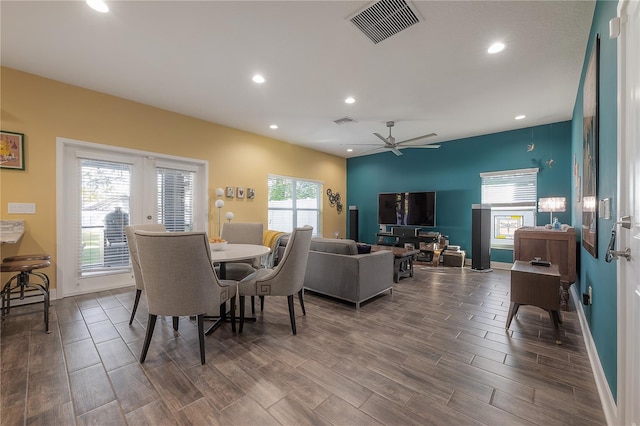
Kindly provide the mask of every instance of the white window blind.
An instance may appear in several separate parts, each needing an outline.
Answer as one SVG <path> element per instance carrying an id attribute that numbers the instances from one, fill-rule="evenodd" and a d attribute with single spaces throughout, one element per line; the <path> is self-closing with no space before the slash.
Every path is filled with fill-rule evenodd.
<path id="1" fill-rule="evenodd" d="M 496 248 L 509 249 L 513 248 L 514 234 L 515 230 L 522 226 L 535 226 L 535 212 L 537 196 L 537 168 L 525 169 L 480 173 L 481 180 L 482 204 L 491 205 L 491 247 Z"/>
<path id="2" fill-rule="evenodd" d="M 193 214 L 194 196 L 194 186 L 195 172 L 191 171 L 174 169 L 162 167 L 157 167 L 157 212 L 158 222 L 164 224 L 167 231 L 176 232 L 192 231 L 194 222 Z"/>
<path id="3" fill-rule="evenodd" d="M 524 169 L 507 171 L 483 173 L 480 174 L 482 182 L 482 203 L 494 206 L 530 206 L 535 208 L 537 197 L 537 176 L 538 168 L 532 169 Z"/>
<path id="4" fill-rule="evenodd" d="M 307 225 L 313 226 L 315 235 L 320 234 L 320 213 L 322 186 L 320 182 L 294 178 L 271 175 L 268 178 L 268 190 L 269 194 L 268 207 L 268 223 L 269 229 L 286 232 L 290 232 L 296 227 Z"/>
<path id="5" fill-rule="evenodd" d="M 129 224 L 131 169 L 131 164 L 79 158 L 81 216 L 79 234 L 79 247 L 78 251 L 81 276 L 85 276 L 114 271 L 121 271 L 129 268 L 129 256 L 124 227 Z"/>

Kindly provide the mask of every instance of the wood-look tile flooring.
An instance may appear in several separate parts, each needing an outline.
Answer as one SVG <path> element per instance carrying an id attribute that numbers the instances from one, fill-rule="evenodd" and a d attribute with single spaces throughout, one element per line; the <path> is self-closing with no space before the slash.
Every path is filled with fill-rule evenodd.
<path id="1" fill-rule="evenodd" d="M 267 298 L 265 310 L 256 323 L 247 323 L 243 335 L 233 334 L 228 323 L 206 338 L 207 365 L 200 365 L 195 322 L 182 317 L 179 332 L 173 332 L 170 317 L 158 322 L 146 363 L 138 364 L 146 323 L 146 306 L 140 306 L 133 326 L 127 325 L 135 291 L 130 288 L 56 300 L 51 307 L 51 334 L 45 334 L 41 314 L 7 317 L 1 329 L 1 425 L 219 425 L 410 425 L 484 425 L 553 424 L 599 425 L 606 424 L 575 311 L 563 313 L 562 346 L 556 346 L 549 316 L 537 308 L 523 306 L 508 332 L 504 329 L 509 302 L 509 271 L 478 273 L 465 268 L 431 268 L 417 265 L 415 277 L 400 280 L 392 292 L 362 305 L 360 312 L 350 305 L 306 293 L 306 317 L 297 314 L 298 335 L 291 335 L 285 298 Z"/>

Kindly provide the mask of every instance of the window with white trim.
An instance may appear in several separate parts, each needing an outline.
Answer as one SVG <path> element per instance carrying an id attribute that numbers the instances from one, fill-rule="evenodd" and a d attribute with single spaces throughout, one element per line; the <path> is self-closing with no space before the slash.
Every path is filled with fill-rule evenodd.
<path id="1" fill-rule="evenodd" d="M 163 223 L 168 231 L 175 232 L 193 231 L 193 212 L 195 172 L 187 170 L 182 170 L 164 167 L 157 167 L 157 217 L 159 223 Z"/>
<path id="2" fill-rule="evenodd" d="M 513 248 L 514 233 L 517 228 L 524 226 L 535 226 L 535 218 L 537 194 L 537 179 L 538 168 L 524 169 L 481 173 L 482 204 L 491 205 L 491 248 Z"/>
<path id="3" fill-rule="evenodd" d="M 313 227 L 315 235 L 321 235 L 320 222 L 322 185 L 320 182 L 296 178 L 273 175 L 268 175 L 268 229 L 286 232 L 291 232 L 294 228 L 309 225 Z"/>

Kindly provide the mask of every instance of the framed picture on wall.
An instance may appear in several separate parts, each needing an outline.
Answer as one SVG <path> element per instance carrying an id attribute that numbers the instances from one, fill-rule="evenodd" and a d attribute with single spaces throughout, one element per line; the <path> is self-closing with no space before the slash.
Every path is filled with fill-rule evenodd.
<path id="1" fill-rule="evenodd" d="M 599 35 L 597 35 L 592 47 L 584 82 L 583 93 L 583 163 L 582 186 L 582 245 L 593 257 L 597 259 L 597 212 L 598 200 L 597 196 L 598 176 L 599 110 Z"/>
<path id="2" fill-rule="evenodd" d="M 245 197 L 245 188 L 243 187 L 238 187 L 237 190 L 237 198 L 241 199 Z"/>
<path id="3" fill-rule="evenodd" d="M 255 189 L 253 188 L 247 188 L 247 198 L 249 199 L 253 199 L 255 196 Z"/>
<path id="4" fill-rule="evenodd" d="M 6 131 L 0 131 L 0 168 L 23 170 L 25 169 L 24 148 L 24 136 L 22 133 L 18 133 Z"/>
<path id="5" fill-rule="evenodd" d="M 226 197 L 229 198 L 233 198 L 235 195 L 235 187 L 226 187 Z"/>

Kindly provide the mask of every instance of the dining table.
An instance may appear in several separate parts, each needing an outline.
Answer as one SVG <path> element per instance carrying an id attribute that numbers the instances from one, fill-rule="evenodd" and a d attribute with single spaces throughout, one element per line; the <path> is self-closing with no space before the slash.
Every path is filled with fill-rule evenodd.
<path id="1" fill-rule="evenodd" d="M 255 259 L 270 253 L 271 249 L 266 246 L 254 244 L 237 244 L 229 243 L 222 245 L 218 243 L 210 243 L 211 253 L 211 259 L 214 264 L 219 263 L 219 277 L 221 280 L 226 278 L 226 263 Z M 212 317 L 208 316 L 204 319 L 215 320 L 214 324 L 209 327 L 205 334 L 209 335 L 223 322 L 231 317 L 227 314 L 220 317 Z M 255 321 L 255 318 L 248 317 L 244 321 Z M 231 306 L 230 309 L 235 309 L 235 306 Z M 225 312 L 221 310 L 221 315 Z"/>
<path id="2" fill-rule="evenodd" d="M 228 243 L 221 246 L 216 243 L 210 243 L 211 251 L 211 258 L 214 263 L 220 263 L 220 279 L 226 279 L 226 263 L 253 259 L 261 257 L 270 253 L 271 249 L 266 246 L 254 244 L 236 244 Z"/>

